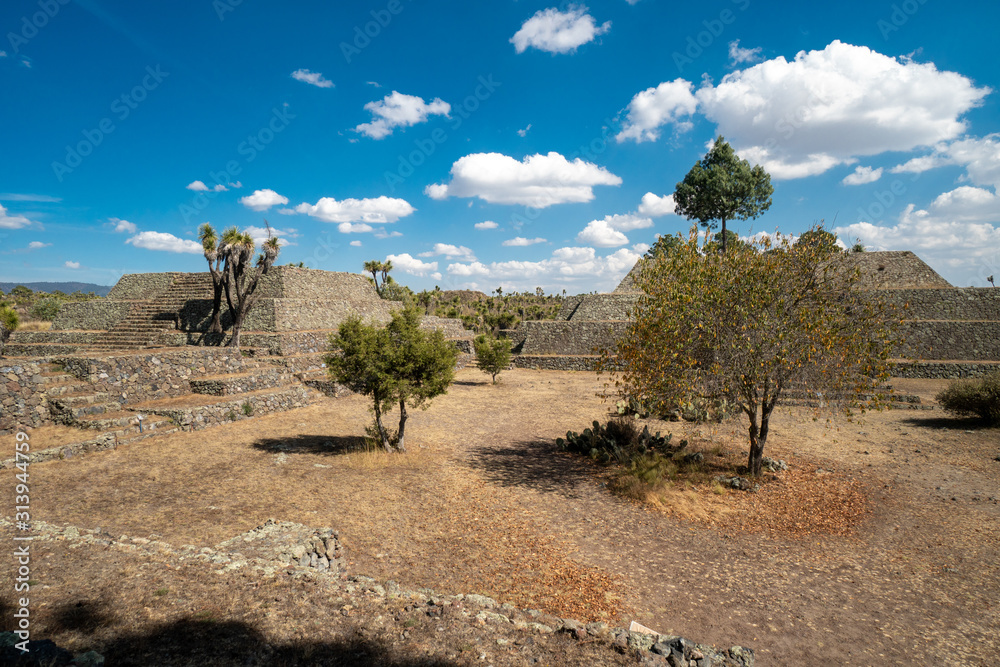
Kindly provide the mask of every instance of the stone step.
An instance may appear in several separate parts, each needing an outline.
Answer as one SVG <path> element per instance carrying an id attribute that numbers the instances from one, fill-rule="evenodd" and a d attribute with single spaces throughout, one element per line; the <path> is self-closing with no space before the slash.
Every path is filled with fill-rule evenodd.
<path id="1" fill-rule="evenodd" d="M 85 415 L 75 419 L 75 424 L 82 427 L 106 431 L 115 431 L 123 429 L 130 431 L 139 432 L 137 415 L 143 414 L 143 429 L 157 429 L 161 423 L 170 423 L 169 417 L 148 414 L 144 412 L 126 411 L 119 411 L 90 415 Z"/>
<path id="2" fill-rule="evenodd" d="M 68 408 L 92 405 L 100 403 L 107 403 L 112 396 L 105 392 L 92 392 L 93 387 L 90 386 L 91 392 L 82 391 L 75 393 L 64 393 L 58 396 L 50 398 L 50 402 L 53 402 Z"/>
<path id="3" fill-rule="evenodd" d="M 240 373 L 209 376 L 190 380 L 192 393 L 204 395 L 222 396 L 247 393 L 261 389 L 272 388 L 287 385 L 295 380 L 294 376 L 274 368 Z"/>
<path id="4" fill-rule="evenodd" d="M 50 384 L 46 386 L 45 392 L 48 397 L 59 397 L 76 394 L 81 394 L 89 390 L 93 390 L 93 386 L 89 383 L 78 380 L 74 377 L 72 382 L 68 381 L 64 384 Z"/>
<path id="5" fill-rule="evenodd" d="M 306 406 L 320 399 L 319 393 L 300 385 L 249 392 L 235 396 L 190 395 L 147 402 L 130 407 L 135 410 L 142 410 L 146 414 L 172 419 L 185 430 L 193 430 Z"/>

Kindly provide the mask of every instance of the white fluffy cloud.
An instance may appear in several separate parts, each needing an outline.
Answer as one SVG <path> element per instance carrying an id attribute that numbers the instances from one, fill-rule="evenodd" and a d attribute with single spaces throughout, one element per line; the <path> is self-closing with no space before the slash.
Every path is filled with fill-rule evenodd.
<path id="1" fill-rule="evenodd" d="M 334 86 L 333 82 L 324 78 L 323 74 L 318 72 L 313 72 L 307 69 L 298 69 L 291 74 L 292 78 L 311 85 L 322 88 L 329 88 Z"/>
<path id="2" fill-rule="evenodd" d="M 412 275 L 419 276 L 425 276 L 437 272 L 438 266 L 438 262 L 424 262 L 411 256 L 407 253 L 403 253 L 398 255 L 388 255 L 386 259 L 392 263 L 394 267 Z"/>
<path id="3" fill-rule="evenodd" d="M 34 224 L 26 217 L 18 215 L 9 215 L 7 209 L 0 204 L 0 229 L 20 229 Z"/>
<path id="4" fill-rule="evenodd" d="M 547 242 L 547 239 L 539 237 L 531 239 L 523 237 L 514 237 L 516 238 L 509 239 L 502 242 L 502 246 L 512 246 L 516 247 L 527 246 Z"/>
<path id="5" fill-rule="evenodd" d="M 594 197 L 592 188 L 597 185 L 620 185 L 623 180 L 602 167 L 578 158 L 571 162 L 558 152 L 550 152 L 546 155 L 537 154 L 526 157 L 522 162 L 501 153 L 477 153 L 464 156 L 454 163 L 451 169 L 452 183 L 428 185 L 424 192 L 433 199 L 444 199 L 448 197 L 477 197 L 490 203 L 519 204 L 541 208 L 562 203 L 591 201 Z"/>
<path id="6" fill-rule="evenodd" d="M 40 249 L 45 247 L 49 247 L 53 244 L 49 243 L 46 243 L 38 241 L 33 241 L 28 244 L 27 249 L 31 250 Z"/>
<path id="7" fill-rule="evenodd" d="M 353 247 L 362 247 L 362 242 L 359 240 L 353 240 L 355 241 L 351 241 L 349 245 Z"/>
<path id="8" fill-rule="evenodd" d="M 113 230 L 117 233 L 126 233 L 135 234 L 137 231 L 137 226 L 133 223 L 126 220 L 115 218 L 109 218 L 110 222 L 115 225 Z"/>
<path id="9" fill-rule="evenodd" d="M 690 121 L 684 119 L 696 112 L 698 102 L 693 92 L 693 83 L 679 78 L 673 81 L 662 83 L 655 88 L 649 88 L 635 95 L 627 109 L 627 115 L 623 129 L 615 138 L 619 143 L 630 139 L 639 142 L 657 140 L 660 136 L 660 128 L 667 124 L 676 124 L 679 130 L 684 130 L 690 127 Z"/>
<path id="10" fill-rule="evenodd" d="M 728 44 L 728 52 L 731 65 L 755 62 L 759 60 L 762 47 L 757 47 L 748 49 L 739 46 L 739 40 L 734 40 Z"/>
<path id="11" fill-rule="evenodd" d="M 190 190 L 200 192 L 212 191 L 215 192 L 222 192 L 227 191 L 227 187 L 219 182 L 210 189 L 202 180 L 196 180 L 184 187 Z M 235 187 L 239 187 L 238 183 Z"/>
<path id="12" fill-rule="evenodd" d="M 203 254 L 203 249 L 200 243 L 190 240 L 181 239 L 169 233 L 150 231 L 145 231 L 129 238 L 124 242 L 138 248 L 178 253 Z"/>
<path id="13" fill-rule="evenodd" d="M 632 267 L 642 254 L 623 248 L 605 256 L 598 256 L 593 247 L 564 247 L 555 250 L 549 258 L 539 261 L 513 261 L 484 263 L 450 264 L 446 272 L 455 279 L 471 279 L 502 283 L 505 289 L 531 290 L 538 286 L 557 292 L 564 288 L 570 293 L 577 293 L 581 290 L 588 291 L 596 289 L 610 292 Z M 475 288 L 477 282 L 464 282 L 463 286 Z"/>
<path id="14" fill-rule="evenodd" d="M 374 118 L 371 122 L 358 125 L 354 130 L 375 139 L 380 139 L 391 134 L 396 127 L 406 127 L 427 121 L 429 115 L 441 115 L 447 117 L 451 109 L 450 105 L 438 98 L 427 104 L 421 97 L 408 95 L 394 91 L 389 95 L 385 96 L 382 100 L 370 102 L 363 107 L 372 113 Z"/>
<path id="15" fill-rule="evenodd" d="M 78 269 L 82 266 L 79 262 L 71 261 L 66 261 L 64 264 L 65 268 L 74 269 Z"/>
<path id="16" fill-rule="evenodd" d="M 594 18 L 588 14 L 586 7 L 570 5 L 564 12 L 554 8 L 540 10 L 524 23 L 509 41 L 514 45 L 517 53 L 522 53 L 530 47 L 551 53 L 569 53 L 575 51 L 578 47 L 591 41 L 610 30 L 612 22 L 608 21 L 598 26 Z"/>
<path id="17" fill-rule="evenodd" d="M 821 173 L 837 165 L 853 163 L 857 158 L 892 151 L 908 151 L 956 139 L 967 129 L 961 115 L 980 104 L 990 89 L 976 87 L 971 80 L 954 72 L 940 71 L 933 64 L 889 57 L 866 48 L 835 41 L 822 50 L 799 52 L 791 62 L 781 56 L 729 74 L 716 86 L 705 84 L 694 94 L 699 111 L 714 122 L 743 158 L 760 163 L 777 179 L 802 177 Z M 686 123 L 691 101 L 675 91 L 679 80 L 671 83 L 676 94 L 651 97 L 648 90 L 638 94 L 630 106 L 628 122 L 618 138 L 639 141 L 656 140 L 664 123 Z M 636 104 L 642 113 L 632 111 Z"/>
<path id="18" fill-rule="evenodd" d="M 862 185 L 874 182 L 880 179 L 883 173 L 883 168 L 872 169 L 872 167 L 862 166 L 858 166 L 853 173 L 845 177 L 841 182 L 846 185 Z"/>
<path id="19" fill-rule="evenodd" d="M 474 228 L 478 230 L 483 230 L 494 229 L 498 228 L 498 224 L 493 221 L 484 221 L 479 223 L 475 223 Z"/>
<path id="20" fill-rule="evenodd" d="M 448 260 L 456 259 L 464 261 L 475 261 L 476 258 L 472 250 L 464 246 L 457 246 L 450 244 L 436 243 L 431 251 L 420 253 L 419 256 L 424 257 L 443 256 Z"/>
<path id="21" fill-rule="evenodd" d="M 260 212 L 268 209 L 273 206 L 280 205 L 287 205 L 289 200 L 285 197 L 270 189 L 255 190 L 251 195 L 243 197 L 239 200 L 243 205 L 252 210 Z"/>
<path id="22" fill-rule="evenodd" d="M 848 239 L 858 238 L 871 250 L 911 250 L 930 264 L 952 283 L 960 286 L 972 284 L 985 285 L 985 276 L 994 273 L 1000 266 L 1000 197 L 990 190 L 968 186 L 963 186 L 938 196 L 926 209 L 917 209 L 912 203 L 903 211 L 895 225 L 875 224 L 868 222 L 860 222 L 835 229 L 838 235 Z"/>
<path id="23" fill-rule="evenodd" d="M 383 196 L 376 198 L 355 199 L 351 198 L 339 201 L 330 197 L 323 197 L 314 205 L 303 203 L 294 208 L 294 212 L 307 214 L 324 222 L 341 223 L 392 223 L 413 213 L 416 209 L 403 199 Z"/>
<path id="24" fill-rule="evenodd" d="M 672 195 L 658 196 L 651 192 L 647 192 L 642 198 L 637 212 L 641 215 L 652 217 L 660 217 L 675 213 L 675 203 Z"/>
<path id="25" fill-rule="evenodd" d="M 345 234 L 354 233 L 364 233 L 373 232 L 374 228 L 370 225 L 365 223 L 359 223 L 343 222 L 338 224 L 338 231 Z"/>
<path id="26" fill-rule="evenodd" d="M 298 237 L 297 229 L 292 228 L 279 229 L 275 227 L 271 227 L 270 232 L 271 236 L 278 237 L 280 246 L 293 245 L 289 240 Z M 255 243 L 259 245 L 269 239 L 267 227 L 248 226 L 243 231 L 249 234 L 253 239 Z"/>
<path id="27" fill-rule="evenodd" d="M 930 155 L 916 157 L 903 164 L 891 169 L 892 173 L 920 173 L 936 167 L 951 165 L 958 165 L 966 167 L 968 180 L 976 185 L 990 185 L 996 188 L 1000 187 L 1000 134 L 991 134 L 981 138 L 966 138 L 949 143 L 938 144 Z"/>
<path id="28" fill-rule="evenodd" d="M 625 234 L 612 228 L 606 220 L 593 220 L 576 237 L 577 242 L 599 247 L 615 247 L 629 244 L 629 240 Z"/>

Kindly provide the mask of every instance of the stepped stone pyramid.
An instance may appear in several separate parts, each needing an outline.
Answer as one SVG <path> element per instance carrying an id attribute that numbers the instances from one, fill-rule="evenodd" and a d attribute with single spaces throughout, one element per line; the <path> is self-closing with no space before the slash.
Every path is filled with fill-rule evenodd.
<path id="1" fill-rule="evenodd" d="M 1000 367 L 1000 290 L 993 288 L 955 288 L 912 252 L 906 251 L 852 253 L 845 258 L 861 271 L 860 289 L 873 291 L 904 310 L 904 321 L 900 331 L 900 356 L 916 362 L 897 364 L 897 374 L 915 377 L 963 377 L 982 374 Z M 611 294 L 581 295 L 566 299 L 557 320 L 525 322 L 509 334 L 519 355 L 515 362 L 517 366 L 556 369 L 588 369 L 593 367 L 596 349 L 612 347 L 629 322 L 629 311 L 642 295 L 633 282 L 643 263 L 641 259 Z"/>
<path id="2" fill-rule="evenodd" d="M 209 273 L 170 273 L 128 274 L 122 277 L 105 299 L 64 305 L 48 332 L 15 332 L 5 352 L 9 356 L 47 356 L 80 352 L 115 351 L 197 344 L 219 344 L 218 337 L 208 333 L 212 307 L 212 279 Z M 287 355 L 325 350 L 328 334 L 351 314 L 379 322 L 389 321 L 393 304 L 380 299 L 367 278 L 361 275 L 281 266 L 276 266 L 263 276 L 257 290 L 258 299 L 244 322 L 241 342 L 246 347 L 268 348 L 271 353 Z M 223 297 L 223 327 L 229 329 L 230 321 Z"/>

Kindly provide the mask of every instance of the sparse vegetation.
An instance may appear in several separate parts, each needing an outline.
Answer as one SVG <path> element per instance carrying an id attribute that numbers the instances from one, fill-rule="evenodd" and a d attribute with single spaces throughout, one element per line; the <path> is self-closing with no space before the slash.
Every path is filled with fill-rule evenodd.
<path id="1" fill-rule="evenodd" d="M 241 408 L 244 415 L 248 417 L 254 415 L 254 408 L 252 404 L 248 401 L 242 404 Z"/>
<path id="2" fill-rule="evenodd" d="M 15 309 L 5 302 L 0 301 L 0 355 L 2 355 L 5 346 L 11 335 L 18 327 L 20 323 L 20 319 Z"/>
<path id="3" fill-rule="evenodd" d="M 961 417 L 977 417 L 992 425 L 1000 425 L 1000 370 L 981 378 L 958 380 L 952 382 L 949 387 L 937 395 L 936 399 L 942 406 L 948 412 Z"/>
<path id="4" fill-rule="evenodd" d="M 51 321 L 56 317 L 62 305 L 62 301 L 56 297 L 52 296 L 48 296 L 35 301 L 30 310 L 31 317 L 40 320 Z"/>

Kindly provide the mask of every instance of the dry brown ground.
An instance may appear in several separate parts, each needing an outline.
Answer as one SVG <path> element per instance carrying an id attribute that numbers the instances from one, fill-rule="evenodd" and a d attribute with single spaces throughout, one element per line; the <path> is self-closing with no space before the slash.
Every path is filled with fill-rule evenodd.
<path id="1" fill-rule="evenodd" d="M 57 524 L 103 529 L 115 535 L 157 535 L 167 543 L 210 546 L 274 518 L 337 528 L 349 552 L 351 572 L 447 593 L 480 592 L 524 608 L 539 608 L 561 616 L 626 624 L 630 620 L 707 643 L 752 646 L 762 665 L 994 664 L 1000 647 L 1000 562 L 997 543 L 1000 439 L 997 431 L 946 418 L 938 411 L 894 411 L 866 415 L 860 423 L 823 417 L 803 408 L 782 411 L 775 419 L 766 454 L 788 460 L 792 470 L 767 480 L 757 494 L 679 488 L 656 510 L 614 497 L 605 488 L 606 473 L 589 462 L 554 451 L 553 438 L 607 416 L 607 407 L 595 395 L 601 385 L 592 374 L 515 370 L 494 387 L 475 370 L 464 370 L 447 396 L 410 418 L 407 455 L 348 453 L 369 418 L 365 399 L 356 396 L 208 430 L 154 438 L 113 451 L 31 466 L 33 517 Z M 119 563 L 121 557 L 55 547 L 41 567 L 36 630 L 82 649 L 85 639 L 58 615 L 78 601 L 132 610 L 104 623 L 91 641 L 113 646 L 112 638 L 158 622 L 185 623 L 205 604 L 223 621 L 239 621 L 273 642 L 324 640 L 313 618 L 307 624 L 285 600 L 304 595 L 314 609 L 326 605 L 322 593 L 277 594 L 272 616 L 245 611 L 259 608 L 262 593 L 249 583 L 195 576 L 163 586 L 164 570 Z M 657 424 L 653 427 L 687 438 L 721 470 L 736 464 L 745 448 L 745 427 L 737 420 L 719 425 Z M 154 590 L 181 586 L 198 590 L 165 611 L 144 601 Z M 933 382 L 897 381 L 897 389 L 933 397 Z M 585 664 L 600 658 L 575 655 L 563 646 L 553 664 Z M 0 570 L 0 597 L 9 596 L 11 567 Z M 520 653 L 508 659 L 490 656 L 497 664 L 518 664 Z M 45 446 L 38 430 L 32 448 Z"/>

